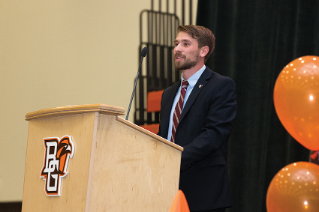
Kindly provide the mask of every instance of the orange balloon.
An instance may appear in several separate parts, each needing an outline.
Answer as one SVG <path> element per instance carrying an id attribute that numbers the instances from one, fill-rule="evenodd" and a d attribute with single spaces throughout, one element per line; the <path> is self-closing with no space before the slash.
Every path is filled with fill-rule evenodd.
<path id="1" fill-rule="evenodd" d="M 319 212 L 319 166 L 315 164 L 307 162 L 297 162 L 286 166 L 278 172 L 272 180 L 268 188 L 267 195 L 267 199 L 266 203 L 268 212 Z"/>
<path id="2" fill-rule="evenodd" d="M 305 147 L 311 150 L 319 150 L 319 57 L 315 56 L 304 56 L 294 60 L 283 69 L 277 78 L 274 89 L 274 103 L 277 114 L 281 122 L 285 128 L 290 134 L 291 136 Z"/>

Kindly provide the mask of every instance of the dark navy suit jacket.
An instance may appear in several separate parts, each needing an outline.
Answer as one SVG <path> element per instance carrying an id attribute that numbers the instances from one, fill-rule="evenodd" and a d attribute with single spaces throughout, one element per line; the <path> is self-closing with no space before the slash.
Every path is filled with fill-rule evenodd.
<path id="1" fill-rule="evenodd" d="M 185 194 L 190 210 L 210 210 L 212 209 L 231 206 L 227 167 L 228 140 L 232 127 L 232 123 L 236 115 L 237 106 L 236 97 L 236 86 L 232 79 L 220 75 L 207 68 L 206 68 L 195 85 L 183 109 L 175 137 L 176 144 L 185 148 L 182 154 L 180 172 L 180 188 Z M 160 116 L 161 120 L 158 135 L 167 138 L 170 115 L 173 101 L 181 83 L 180 81 L 163 91 Z"/>

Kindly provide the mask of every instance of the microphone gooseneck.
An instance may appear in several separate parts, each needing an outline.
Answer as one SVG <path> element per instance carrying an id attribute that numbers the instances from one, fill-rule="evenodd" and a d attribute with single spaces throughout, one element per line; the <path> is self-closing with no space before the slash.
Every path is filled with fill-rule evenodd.
<path id="1" fill-rule="evenodd" d="M 137 82 L 139 75 L 140 70 L 143 59 L 146 56 L 147 52 L 147 47 L 144 47 L 141 52 L 141 58 L 140 62 L 139 67 L 135 81 L 134 87 L 133 90 L 131 97 L 130 102 L 127 113 L 126 118 L 127 121 L 128 119 L 128 118 L 132 102 L 134 96 L 137 83 Z"/>

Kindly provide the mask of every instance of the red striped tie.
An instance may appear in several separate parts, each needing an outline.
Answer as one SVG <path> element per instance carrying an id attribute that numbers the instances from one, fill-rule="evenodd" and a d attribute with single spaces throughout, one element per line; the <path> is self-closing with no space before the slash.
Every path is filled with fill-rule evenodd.
<path id="1" fill-rule="evenodd" d="M 184 99 L 186 92 L 188 84 L 188 81 L 185 81 L 185 79 L 182 83 L 181 91 L 179 100 L 178 101 L 175 108 L 173 115 L 173 121 L 172 130 L 171 141 L 174 142 L 175 142 L 175 135 L 176 131 L 179 121 L 182 111 L 183 107 Z"/>

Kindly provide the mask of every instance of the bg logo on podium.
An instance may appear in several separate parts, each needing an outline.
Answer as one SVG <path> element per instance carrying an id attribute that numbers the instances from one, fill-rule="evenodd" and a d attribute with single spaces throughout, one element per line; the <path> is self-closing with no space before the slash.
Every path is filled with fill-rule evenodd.
<path id="1" fill-rule="evenodd" d="M 44 138 L 45 155 L 44 160 L 44 165 L 42 169 L 40 177 L 45 180 L 45 191 L 47 196 L 60 196 L 61 188 L 61 178 L 66 176 L 68 172 L 67 173 L 68 162 L 70 157 L 72 158 L 74 154 L 74 145 L 72 141 L 71 136 L 65 136 L 60 139 L 58 137 L 54 137 Z"/>

